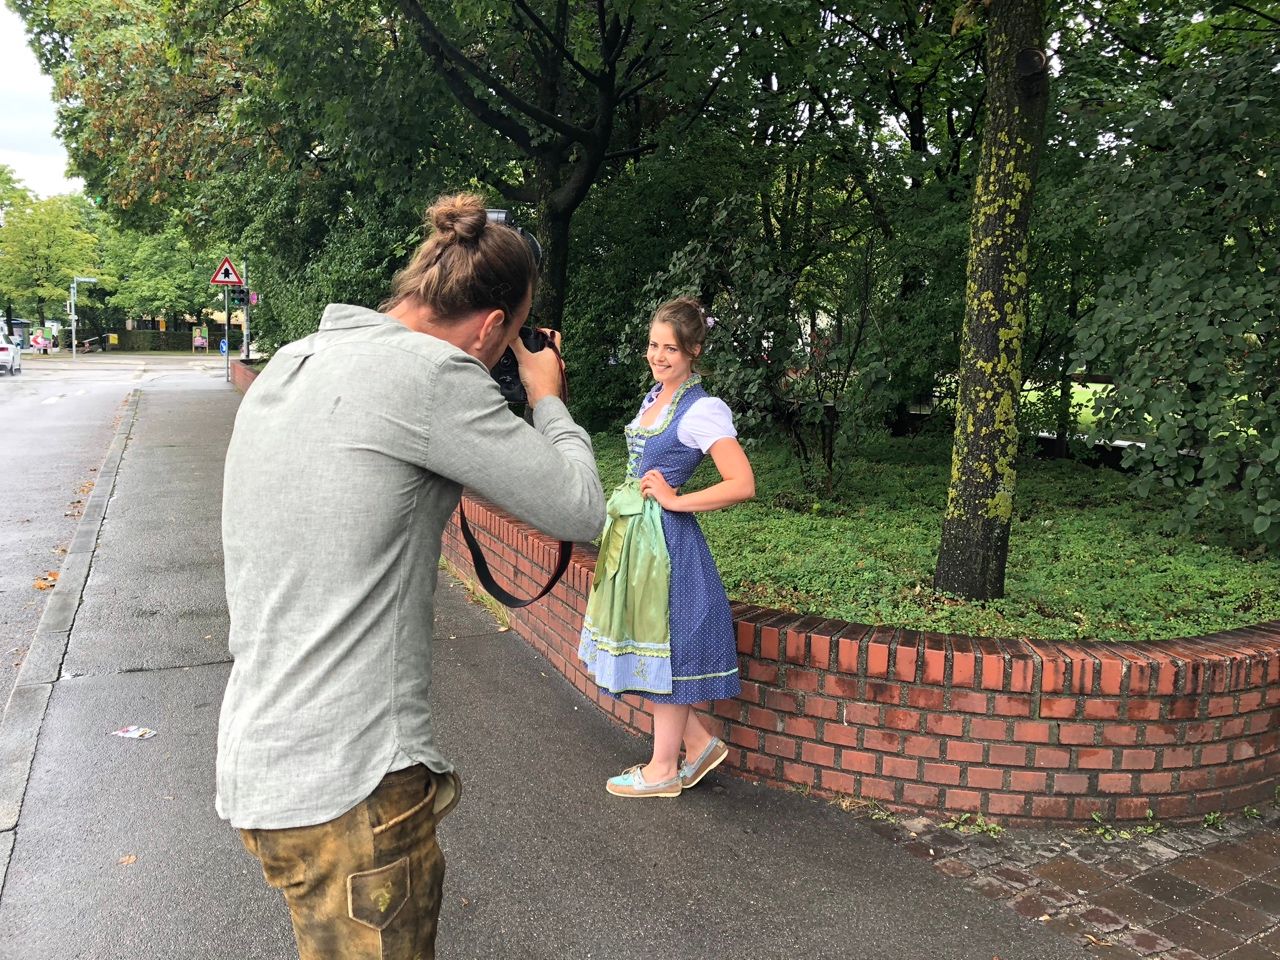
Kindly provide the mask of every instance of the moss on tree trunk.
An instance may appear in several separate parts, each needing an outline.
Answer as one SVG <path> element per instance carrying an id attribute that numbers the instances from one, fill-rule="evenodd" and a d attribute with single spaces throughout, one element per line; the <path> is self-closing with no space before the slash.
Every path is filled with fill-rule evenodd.
<path id="1" fill-rule="evenodd" d="M 973 599 L 1003 597 L 1010 522 L 1012 517 L 1018 440 L 1017 401 L 1021 375 L 1021 350 L 1027 315 L 1029 230 L 1033 186 L 1043 139 L 1048 90 L 1047 60 L 1043 52 L 1044 0 L 993 0 L 989 8 L 986 62 L 986 114 L 972 213 L 952 473 L 934 583 L 935 589 Z"/>

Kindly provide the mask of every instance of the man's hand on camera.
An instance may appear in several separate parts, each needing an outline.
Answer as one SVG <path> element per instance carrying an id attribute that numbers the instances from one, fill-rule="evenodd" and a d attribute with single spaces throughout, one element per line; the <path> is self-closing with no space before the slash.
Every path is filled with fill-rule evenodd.
<path id="1" fill-rule="evenodd" d="M 549 396 L 560 397 L 562 393 L 562 376 L 560 359 L 556 352 L 560 349 L 561 338 L 560 332 L 542 328 L 543 332 L 552 338 L 557 350 L 546 348 L 536 352 L 528 351 L 518 336 L 511 346 L 518 362 L 518 371 L 528 397 L 528 407 L 533 408 L 543 399 Z"/>

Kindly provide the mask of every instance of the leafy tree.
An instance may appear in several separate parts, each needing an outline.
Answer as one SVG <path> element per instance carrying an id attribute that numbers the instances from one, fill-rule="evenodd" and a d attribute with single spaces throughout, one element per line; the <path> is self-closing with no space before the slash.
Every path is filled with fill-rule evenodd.
<path id="1" fill-rule="evenodd" d="M 763 434 L 780 431 L 790 439 L 811 485 L 830 492 L 838 449 L 848 449 L 862 430 L 879 422 L 886 411 L 884 345 L 877 320 L 881 307 L 871 281 L 875 268 L 875 240 L 857 246 L 825 244 L 805 262 L 778 256 L 778 249 L 754 219 L 755 201 L 740 196 L 714 206 L 698 202 L 692 213 L 709 224 L 708 237 L 692 241 L 672 256 L 666 268 L 651 279 L 642 298 L 647 311 L 672 295 L 700 296 L 716 317 L 705 360 L 719 393 L 731 398 L 740 423 L 748 433 Z"/>
<path id="2" fill-rule="evenodd" d="M 23 185 L 12 168 L 4 164 L 0 164 L 0 226 L 4 221 L 4 217 L 10 209 L 32 202 L 35 198 L 33 193 Z"/>
<path id="3" fill-rule="evenodd" d="M 712 3 L 600 2 L 592 8 L 558 0 L 536 6 L 527 0 L 475 4 L 452 9 L 408 0 L 396 3 L 411 27 L 410 33 L 462 109 L 505 144 L 506 170 L 480 167 L 476 173 L 510 201 L 535 206 L 546 252 L 537 312 L 542 321 L 560 327 L 566 286 L 571 220 L 608 164 L 651 152 L 650 117 L 678 108 L 672 97 L 692 108 L 713 85 L 712 66 L 732 54 L 723 30 L 704 31 L 705 21 L 719 19 L 724 8 Z"/>
<path id="4" fill-rule="evenodd" d="M 12 168 L 0 163 L 0 230 L 10 209 L 27 205 L 35 199 L 33 194 L 23 185 Z M 6 329 L 11 336 L 15 333 L 13 322 L 15 315 L 13 299 L 7 292 L 0 291 L 4 293 Z"/>
<path id="5" fill-rule="evenodd" d="M 229 16 L 215 0 L 188 0 L 166 7 L 170 34 L 180 48 L 218 45 L 218 38 L 229 37 L 261 71 L 234 94 L 236 129 L 260 136 L 259 155 L 309 156 L 316 167 L 335 166 L 385 199 L 443 166 L 484 184 L 500 201 L 534 210 L 546 256 L 536 312 L 542 322 L 560 326 L 566 286 L 571 219 L 596 182 L 622 163 L 655 149 L 649 133 L 682 103 L 691 103 L 712 87 L 713 66 L 724 56 L 687 56 L 689 50 L 731 52 L 720 6 L 603 2 L 587 9 L 563 1 L 532 3 L 525 0 L 448 5 L 401 2 L 379 6 L 349 2 L 320 5 L 298 2 L 244 4 Z M 198 77 L 198 60 L 193 56 L 182 72 Z"/>
<path id="6" fill-rule="evenodd" d="M 162 316 L 174 321 L 189 317 L 196 323 L 203 322 L 214 303 L 208 280 L 220 259 L 194 247 L 178 225 L 172 224 L 160 233 L 144 233 L 133 230 L 107 229 L 102 239 L 103 269 L 115 279 L 108 303 L 127 316 L 153 318 Z"/>
<path id="7" fill-rule="evenodd" d="M 1140 493 L 1157 483 L 1185 491 L 1187 524 L 1208 512 L 1233 512 L 1251 534 L 1272 547 L 1280 543 L 1280 340 L 1278 334 L 1280 197 L 1276 159 L 1280 145 L 1280 80 L 1269 52 L 1280 33 L 1280 17 L 1229 3 L 1219 16 L 1197 22 L 1179 34 L 1158 77 L 1160 96 L 1149 95 L 1126 118 L 1118 163 L 1111 168 L 1102 199 L 1107 215 L 1107 249 L 1128 254 L 1099 287 L 1097 308 L 1082 322 L 1080 360 L 1114 375 L 1115 387 L 1099 398 L 1097 412 L 1103 437 L 1143 441 L 1126 449 L 1125 464 L 1135 469 Z"/>
<path id="8" fill-rule="evenodd" d="M 934 583 L 935 589 L 975 600 L 1003 597 L 1018 448 L 1017 403 L 1021 382 L 1021 352 L 1029 297 L 1028 262 L 1032 193 L 1041 152 L 1048 95 L 1048 62 L 1044 49 L 1044 0 L 995 0 L 990 6 L 987 39 L 987 115 L 983 135 L 979 174 L 974 193 L 952 473 Z"/>
<path id="9" fill-rule="evenodd" d="M 171 49 L 165 0 L 21 0 L 19 10 L 26 20 L 32 46 L 55 81 L 55 94 L 59 101 L 59 132 L 76 171 L 85 179 L 89 193 L 129 224 L 161 231 L 169 221 L 171 209 L 181 208 L 211 173 L 244 163 L 256 144 L 234 119 L 235 100 L 253 74 L 254 62 L 245 55 L 245 40 L 231 36 L 191 41 L 180 50 Z M 175 68 L 177 59 L 190 65 L 187 70 Z"/>
<path id="10" fill-rule="evenodd" d="M 97 239 L 86 224 L 83 204 L 73 196 L 58 196 L 11 208 L 0 231 L 0 292 L 19 307 L 33 309 L 42 323 L 46 318 L 46 304 L 66 299 L 69 284 L 75 275 L 87 273 L 96 267 Z"/>

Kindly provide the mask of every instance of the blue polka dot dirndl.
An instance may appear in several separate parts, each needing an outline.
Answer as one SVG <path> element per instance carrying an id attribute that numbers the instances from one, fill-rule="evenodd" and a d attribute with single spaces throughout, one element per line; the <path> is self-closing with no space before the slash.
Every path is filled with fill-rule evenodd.
<path id="1" fill-rule="evenodd" d="M 725 589 L 694 513 L 661 512 L 661 523 L 670 568 L 667 617 L 669 645 L 660 637 L 605 636 L 591 615 L 602 580 L 600 562 L 580 640 L 579 654 L 597 684 L 612 694 L 637 693 L 654 702 L 680 704 L 734 698 L 740 693 L 735 633 Z M 695 374 L 680 387 L 661 422 L 648 429 L 632 425 L 626 431 L 629 453 L 627 484 L 634 485 L 647 471 L 658 469 L 672 487 L 683 487 L 706 454 L 678 439 L 678 424 L 696 400 L 708 396 Z M 632 571 L 626 582 L 639 584 L 644 578 Z M 601 545 L 608 543 L 610 535 L 608 527 Z M 616 520 L 611 509 L 610 525 Z"/>

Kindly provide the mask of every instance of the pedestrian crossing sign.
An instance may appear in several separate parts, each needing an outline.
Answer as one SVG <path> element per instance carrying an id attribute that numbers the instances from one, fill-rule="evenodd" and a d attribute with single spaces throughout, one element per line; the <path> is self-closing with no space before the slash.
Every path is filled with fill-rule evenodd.
<path id="1" fill-rule="evenodd" d="M 236 286 L 243 286 L 243 281 L 229 257 L 225 256 L 209 282 L 213 285 Z"/>

